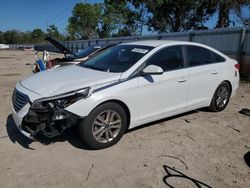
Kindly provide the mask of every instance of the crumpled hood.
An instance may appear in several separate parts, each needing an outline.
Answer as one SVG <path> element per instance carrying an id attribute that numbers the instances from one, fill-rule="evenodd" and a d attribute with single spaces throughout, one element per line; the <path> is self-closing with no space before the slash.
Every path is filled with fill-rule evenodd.
<path id="1" fill-rule="evenodd" d="M 32 91 L 44 97 L 52 96 L 60 94 L 78 89 L 91 86 L 104 84 L 108 82 L 119 80 L 121 73 L 114 73 L 98 71 L 86 68 L 81 67 L 76 65 L 61 67 L 54 69 L 50 69 L 46 71 L 42 71 L 27 78 L 21 81 L 21 85 L 27 89 Z"/>

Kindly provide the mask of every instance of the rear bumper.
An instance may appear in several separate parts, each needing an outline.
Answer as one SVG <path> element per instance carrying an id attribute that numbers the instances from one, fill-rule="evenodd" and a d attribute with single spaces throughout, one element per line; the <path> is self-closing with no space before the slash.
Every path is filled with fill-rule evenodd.
<path id="1" fill-rule="evenodd" d="M 235 96 L 237 91 L 239 87 L 239 80 L 240 82 L 239 77 L 239 73 L 237 74 L 238 76 L 233 80 L 235 81 L 231 82 L 232 84 L 232 88 L 231 97 L 234 97 Z"/>
<path id="2" fill-rule="evenodd" d="M 238 88 L 233 88 L 232 90 L 231 97 L 234 97 L 236 94 Z"/>

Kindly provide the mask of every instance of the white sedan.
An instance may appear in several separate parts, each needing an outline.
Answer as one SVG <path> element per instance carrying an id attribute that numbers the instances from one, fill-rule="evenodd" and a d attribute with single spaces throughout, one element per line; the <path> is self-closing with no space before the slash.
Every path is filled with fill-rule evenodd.
<path id="1" fill-rule="evenodd" d="M 81 136 L 85 144 L 92 149 L 99 149 L 108 147 L 118 142 L 126 130 L 150 122 L 203 107 L 208 107 L 213 111 L 222 111 L 227 105 L 230 99 L 236 92 L 239 82 L 239 64 L 234 60 L 208 46 L 196 43 L 176 41 L 152 40 L 120 44 L 102 51 L 82 64 L 63 67 L 38 73 L 18 82 L 13 93 L 12 102 L 12 112 L 16 125 L 23 134 L 31 138 L 35 139 L 40 135 L 51 137 L 59 135 L 68 127 L 78 125 Z"/>

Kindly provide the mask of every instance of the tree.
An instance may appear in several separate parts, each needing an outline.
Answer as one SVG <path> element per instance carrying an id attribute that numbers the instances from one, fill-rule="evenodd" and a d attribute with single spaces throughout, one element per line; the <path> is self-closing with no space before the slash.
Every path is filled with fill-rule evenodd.
<path id="1" fill-rule="evenodd" d="M 249 5 L 250 1 L 248 0 L 212 0 L 211 3 L 211 9 L 216 10 L 217 10 L 218 14 L 218 18 L 216 26 L 216 28 L 225 28 L 230 26 L 230 23 L 234 22 L 234 21 L 230 19 L 230 11 L 234 11 L 236 15 L 240 15 L 241 13 L 241 7 L 245 5 Z M 239 16 L 243 23 L 244 24 L 245 19 Z M 214 14 L 216 11 L 211 12 Z"/>
<path id="2" fill-rule="evenodd" d="M 250 26 L 250 19 L 248 16 L 247 18 L 240 15 L 241 21 L 241 23 L 245 26 Z"/>
<path id="3" fill-rule="evenodd" d="M 237 17 L 238 15 L 239 20 L 236 21 L 238 22 L 244 26 L 250 26 L 250 3 L 246 3 L 246 5 L 243 5 L 240 9 L 240 11 L 236 11 Z M 235 22 L 231 22 L 233 23 L 234 26 L 235 24 Z"/>
<path id="4" fill-rule="evenodd" d="M 71 39 L 87 39 L 96 38 L 97 36 L 98 21 L 100 17 L 101 11 L 100 4 L 95 4 L 77 3 L 73 9 L 72 14 L 68 21 L 69 23 L 67 29 Z"/>
<path id="5" fill-rule="evenodd" d="M 134 5 L 133 9 L 137 12 L 137 21 L 136 19 L 138 30 L 138 34 L 141 35 L 142 35 L 144 26 L 147 26 L 147 22 L 149 17 L 148 10 L 145 4 L 146 3 L 139 3 L 139 4 L 137 3 L 132 1 L 133 6 Z"/>
<path id="6" fill-rule="evenodd" d="M 172 32 L 183 31 L 187 30 L 204 28 L 203 22 L 207 19 L 208 15 L 207 12 L 209 5 L 210 0 L 205 0 L 201 1 L 197 0 L 177 0 L 173 1 L 169 0 L 160 0 L 152 1 L 148 0 L 144 1 L 140 0 L 132 0 L 131 2 L 136 6 L 140 5 L 143 3 L 148 12 L 149 18 L 148 16 L 147 25 L 149 26 L 150 30 L 157 31 L 160 33 L 167 32 Z"/>
<path id="7" fill-rule="evenodd" d="M 108 1 L 104 1 L 104 2 L 101 6 L 101 12 L 99 20 L 98 29 L 97 28 L 98 36 L 101 38 L 107 38 L 112 36 L 112 34 L 116 28 L 117 24 L 121 21 L 117 21 L 122 19 L 121 18 L 120 16 L 122 14 L 120 13 L 117 14 L 116 10 L 117 10 L 112 2 L 111 3 Z"/>
<path id="8" fill-rule="evenodd" d="M 50 25 L 47 29 L 47 34 L 52 37 L 59 39 L 60 38 L 60 34 L 57 27 L 54 25 Z"/>
<path id="9" fill-rule="evenodd" d="M 24 40 L 24 33 L 21 32 L 17 30 L 10 30 L 6 31 L 3 35 L 4 35 L 4 39 L 5 43 L 10 44 L 22 43 L 26 42 Z"/>
<path id="10" fill-rule="evenodd" d="M 39 43 L 42 41 L 34 41 L 34 38 L 32 36 L 32 32 L 30 31 L 26 31 L 28 32 L 22 33 L 24 34 L 23 38 L 24 42 L 22 43 L 30 44 L 35 43 Z"/>
<path id="11" fill-rule="evenodd" d="M 102 11 L 99 23 L 98 33 L 99 37 L 123 36 L 125 36 L 138 35 L 138 28 L 139 30 L 138 20 L 140 19 L 140 15 L 136 8 L 131 6 L 133 5 L 128 3 L 130 3 L 131 2 L 124 0 L 104 0 L 104 2 L 102 5 Z"/>
<path id="12" fill-rule="evenodd" d="M 158 0 L 154 1 L 146 0 L 129 0 L 136 8 L 143 5 L 145 6 L 146 15 L 149 17 L 145 19 L 145 15 L 140 18 L 144 18 L 144 22 L 149 28 L 149 30 L 156 31 L 160 33 L 167 32 L 172 32 L 192 30 L 205 29 L 204 23 L 213 15 L 218 14 L 218 19 L 216 24 L 216 28 L 228 27 L 234 22 L 232 14 L 236 15 L 240 19 L 242 24 L 245 25 L 249 23 L 249 18 L 242 18 L 241 14 L 242 6 L 249 5 L 250 0 L 186 0 L 177 0 L 173 1 L 169 0 Z"/>
<path id="13" fill-rule="evenodd" d="M 31 32 L 32 33 L 28 32 L 26 34 L 26 40 L 31 40 L 28 38 L 31 38 L 32 42 L 35 43 L 39 43 L 43 41 L 45 36 L 45 34 L 41 29 L 37 28 L 35 29 Z"/>
<path id="14" fill-rule="evenodd" d="M 9 30 L 5 32 L 1 32 L 0 30 L 0 43 L 15 44 L 33 44 L 44 43 L 45 34 L 41 29 L 37 28 L 32 31 L 33 32 L 29 31 L 23 32 L 16 30 Z M 61 40 L 63 39 L 62 36 L 55 27 L 50 27 L 49 33 L 53 36 Z M 60 37 L 57 37 L 58 36 Z"/>
<path id="15" fill-rule="evenodd" d="M 4 34 L 1 30 L 0 33 L 0 44 L 5 43 Z"/>

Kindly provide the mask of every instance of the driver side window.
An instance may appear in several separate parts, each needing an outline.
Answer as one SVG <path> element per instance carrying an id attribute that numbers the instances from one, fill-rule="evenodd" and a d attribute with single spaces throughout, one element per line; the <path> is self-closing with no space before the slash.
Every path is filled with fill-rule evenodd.
<path id="1" fill-rule="evenodd" d="M 163 70 L 164 72 L 183 68 L 184 67 L 183 56 L 182 47 L 180 46 L 173 46 L 171 47 L 167 47 L 163 49 L 162 49 L 151 57 L 150 58 L 147 62 L 146 65 L 155 65 L 160 66 Z"/>

